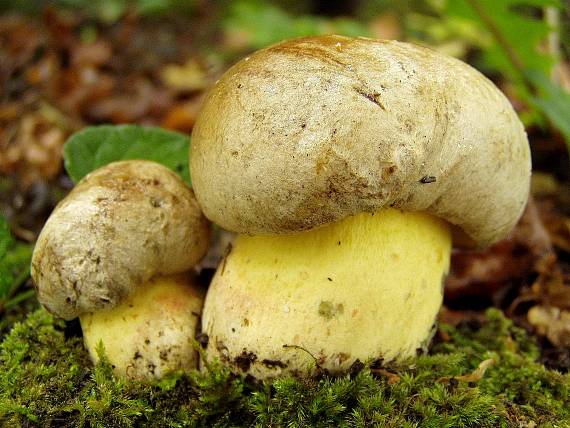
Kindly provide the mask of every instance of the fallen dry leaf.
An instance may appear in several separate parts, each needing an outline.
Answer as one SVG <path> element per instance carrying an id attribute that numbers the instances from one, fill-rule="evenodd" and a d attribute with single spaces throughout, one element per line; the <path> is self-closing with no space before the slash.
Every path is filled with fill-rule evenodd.
<path id="1" fill-rule="evenodd" d="M 372 37 L 383 39 L 401 39 L 402 35 L 402 29 L 403 23 L 400 17 L 394 12 L 388 11 L 372 19 L 368 25 Z"/>
<path id="2" fill-rule="evenodd" d="M 161 73 L 161 78 L 165 85 L 180 91 L 194 91 L 204 89 L 208 87 L 210 83 L 210 80 L 207 72 L 201 63 L 194 58 L 190 58 L 185 64 L 181 65 L 170 64 L 164 67 Z"/>
<path id="3" fill-rule="evenodd" d="M 527 318 L 530 324 L 534 326 L 537 332 L 541 335 L 546 336 L 551 343 L 556 346 L 563 347 L 570 346 L 570 311 L 551 306 L 546 306 L 538 305 L 533 307 L 528 311 Z"/>
<path id="4" fill-rule="evenodd" d="M 161 123 L 161 126 L 166 128 L 175 130 L 177 131 L 190 133 L 192 130 L 197 116 L 205 96 L 201 95 L 191 99 L 190 101 L 174 104 L 166 114 Z"/>
<path id="5" fill-rule="evenodd" d="M 0 151 L 0 174 L 19 173 L 22 187 L 26 188 L 36 181 L 48 180 L 57 176 L 61 169 L 62 160 L 61 153 L 63 145 L 68 134 L 66 130 L 46 117 L 41 110 L 31 113 L 27 113 L 21 118 L 14 134 L 4 149 Z"/>
<path id="6" fill-rule="evenodd" d="M 369 370 L 374 374 L 378 374 L 383 376 L 387 378 L 388 385 L 392 385 L 400 381 L 400 376 L 385 369 L 379 368 L 376 369 L 372 368 Z"/>
<path id="7" fill-rule="evenodd" d="M 482 361 L 475 370 L 471 373 L 466 375 L 449 377 L 443 377 L 439 379 L 438 378 L 438 382 L 448 382 L 453 379 L 458 381 L 467 382 L 476 382 L 482 379 L 487 369 L 497 362 L 492 358 L 488 359 Z"/>
<path id="8" fill-rule="evenodd" d="M 519 282 L 537 270 L 537 264 L 544 258 L 554 254 L 552 243 L 549 235 L 543 224 L 534 200 L 530 197 L 526 210 L 515 228 L 508 237 L 487 249 L 480 251 L 472 251 L 455 249 L 452 254 L 450 274 L 446 281 L 446 298 L 449 303 L 464 298 L 481 297 L 491 299 L 493 295 L 515 280 Z"/>

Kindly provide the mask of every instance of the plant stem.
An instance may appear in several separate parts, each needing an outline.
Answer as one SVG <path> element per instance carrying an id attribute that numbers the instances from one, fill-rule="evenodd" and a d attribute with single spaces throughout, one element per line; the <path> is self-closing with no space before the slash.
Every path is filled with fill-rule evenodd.
<path id="1" fill-rule="evenodd" d="M 12 296 L 19 288 L 22 284 L 24 284 L 30 275 L 30 267 L 29 265 L 24 268 L 24 270 L 17 275 L 13 282 L 11 290 L 8 296 Z"/>
<path id="2" fill-rule="evenodd" d="M 3 307 L 3 309 L 8 309 L 34 296 L 35 294 L 35 290 L 31 289 L 26 291 L 25 291 L 15 296 L 15 297 L 8 301 L 6 303 Z"/>

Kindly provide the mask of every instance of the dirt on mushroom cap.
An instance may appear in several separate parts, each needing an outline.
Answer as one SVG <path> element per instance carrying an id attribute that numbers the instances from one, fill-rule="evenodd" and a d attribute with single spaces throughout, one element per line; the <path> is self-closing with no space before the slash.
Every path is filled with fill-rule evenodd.
<path id="1" fill-rule="evenodd" d="M 89 174 L 76 187 L 56 208 L 38 238 L 32 261 L 32 273 L 38 292 L 39 301 L 51 312 L 69 320 L 85 312 L 114 307 L 133 292 L 138 286 L 157 274 L 179 273 L 190 269 L 203 255 L 207 249 L 209 229 L 191 190 L 172 171 L 156 163 L 145 161 L 125 161 L 110 164 Z"/>
<path id="2" fill-rule="evenodd" d="M 194 128 L 191 155 L 192 181 L 199 201 L 207 217 L 230 230 L 251 234 L 286 233 L 313 228 L 364 211 L 374 212 L 386 205 L 413 211 L 424 210 L 457 225 L 478 245 L 483 246 L 501 239 L 514 225 L 521 214 L 528 195 L 530 172 L 530 154 L 525 131 L 509 102 L 489 80 L 468 65 L 425 48 L 399 42 L 334 36 L 290 40 L 260 51 L 241 61 L 228 71 L 211 91 Z"/>

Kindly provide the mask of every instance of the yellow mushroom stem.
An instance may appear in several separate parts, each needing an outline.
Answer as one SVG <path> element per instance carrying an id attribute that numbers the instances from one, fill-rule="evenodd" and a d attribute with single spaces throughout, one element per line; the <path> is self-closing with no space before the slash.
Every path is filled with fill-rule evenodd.
<path id="1" fill-rule="evenodd" d="M 94 363 L 99 360 L 97 349 L 99 342 L 103 344 L 105 353 L 113 367 L 116 374 L 123 377 L 142 379 L 159 378 L 169 371 L 197 369 L 198 357 L 193 345 L 203 304 L 204 292 L 196 283 L 194 278 L 189 274 L 179 275 L 159 276 L 140 286 L 133 296 L 111 310 L 82 314 L 80 318 L 85 344 Z"/>
<path id="2" fill-rule="evenodd" d="M 209 337 L 208 356 L 217 358 L 236 369 L 260 378 L 275 377 L 285 372 L 305 374 L 317 365 L 333 372 L 346 370 L 357 358 L 364 362 L 371 359 L 398 360 L 413 356 L 430 339 L 436 316 L 442 302 L 442 282 L 449 269 L 451 238 L 449 225 L 444 221 L 424 213 L 386 209 L 374 214 L 363 213 L 324 227 L 292 235 L 262 236 L 238 236 L 231 251 L 218 268 L 207 295 L 202 320 L 203 330 Z"/>

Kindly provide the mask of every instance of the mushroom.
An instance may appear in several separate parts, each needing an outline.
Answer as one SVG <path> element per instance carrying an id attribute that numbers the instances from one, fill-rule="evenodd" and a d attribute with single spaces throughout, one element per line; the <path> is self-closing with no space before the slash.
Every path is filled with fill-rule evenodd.
<path id="1" fill-rule="evenodd" d="M 209 227 L 199 208 L 192 190 L 173 172 L 161 165 L 147 161 L 134 160 L 111 163 L 87 175 L 55 209 L 42 230 L 33 252 L 31 273 L 36 286 L 39 300 L 51 313 L 68 320 L 79 316 L 86 346 L 93 360 L 98 361 L 97 344 L 102 341 L 107 355 L 117 374 L 133 378 L 161 377 L 168 370 L 197 368 L 197 356 L 192 344 L 199 321 L 204 294 L 189 271 L 207 250 Z"/>
<path id="2" fill-rule="evenodd" d="M 357 360 L 404 360 L 428 345 L 442 300 L 442 282 L 448 271 L 451 242 L 463 247 L 486 246 L 504 237 L 520 217 L 528 196 L 531 164 L 527 136 L 508 100 L 488 79 L 463 62 L 422 47 L 400 42 L 324 35 L 286 41 L 257 52 L 235 64 L 212 88 L 196 122 L 190 156 L 193 187 L 206 217 L 226 229 L 240 233 L 216 273 L 207 293 L 202 322 L 203 332 L 209 336 L 208 357 L 216 357 L 237 370 L 263 379 L 287 373 L 307 374 L 315 365 L 333 372 L 345 371 Z"/>

